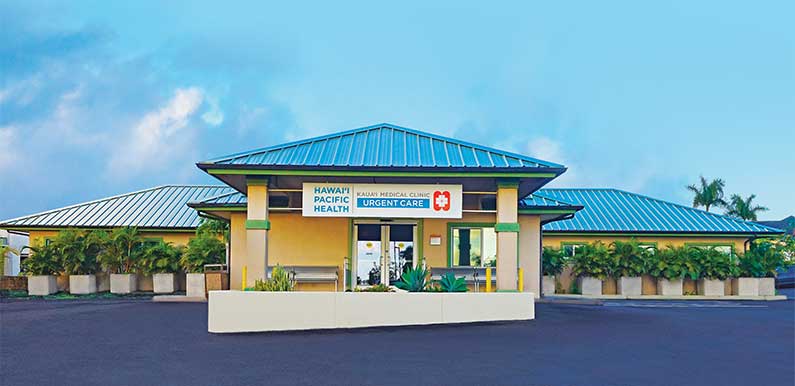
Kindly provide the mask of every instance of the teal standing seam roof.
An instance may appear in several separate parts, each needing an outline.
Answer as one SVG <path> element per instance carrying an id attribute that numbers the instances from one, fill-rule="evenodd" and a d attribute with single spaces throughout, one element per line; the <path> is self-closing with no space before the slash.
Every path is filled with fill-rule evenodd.
<path id="1" fill-rule="evenodd" d="M 233 188 L 222 186 L 193 186 L 167 185 L 105 198 L 8 220 L 0 222 L 0 228 L 58 228 L 67 227 L 90 228 L 105 228 L 129 226 L 144 228 L 190 229 L 198 226 L 201 219 L 196 211 L 186 205 L 189 202 L 226 193 L 232 192 Z"/>
<path id="2" fill-rule="evenodd" d="M 630 192 L 614 189 L 584 189 L 541 189 L 534 193 L 535 196 L 566 201 L 584 206 L 573 218 L 546 224 L 542 227 L 545 232 L 585 232 L 648 233 L 728 233 L 751 234 L 780 234 L 781 230 L 755 223 L 732 218 Z"/>
<path id="3" fill-rule="evenodd" d="M 381 168 L 502 169 L 521 169 L 526 168 L 565 169 L 563 165 L 557 164 L 510 152 L 499 150 L 425 132 L 385 123 L 342 132 L 225 156 L 198 164 L 201 168 L 220 167 L 289 167 L 304 168 L 308 167 Z"/>

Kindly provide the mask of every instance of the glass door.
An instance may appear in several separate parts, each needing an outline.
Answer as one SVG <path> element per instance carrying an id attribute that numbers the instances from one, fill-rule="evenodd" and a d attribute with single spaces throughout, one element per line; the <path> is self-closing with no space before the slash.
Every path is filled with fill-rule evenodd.
<path id="1" fill-rule="evenodd" d="M 391 285 L 398 281 L 404 271 L 415 264 L 414 252 L 416 228 L 416 224 L 395 224 L 378 222 L 380 223 L 363 223 L 355 224 L 356 229 L 356 258 L 354 283 L 358 286 L 370 286 L 380 284 L 386 284 Z"/>

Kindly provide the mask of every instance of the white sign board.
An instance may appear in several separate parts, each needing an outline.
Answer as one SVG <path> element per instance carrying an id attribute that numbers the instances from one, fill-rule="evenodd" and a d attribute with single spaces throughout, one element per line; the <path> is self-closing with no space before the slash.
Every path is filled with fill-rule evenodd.
<path id="1" fill-rule="evenodd" d="M 311 217 L 368 217 L 391 218 L 462 218 L 462 185 L 416 185 L 382 184 L 344 184 L 322 183 L 303 183 L 302 216 Z"/>

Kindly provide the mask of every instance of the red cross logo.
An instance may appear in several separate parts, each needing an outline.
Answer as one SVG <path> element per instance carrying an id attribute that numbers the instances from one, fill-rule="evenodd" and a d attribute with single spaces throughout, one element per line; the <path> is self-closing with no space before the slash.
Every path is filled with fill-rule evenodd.
<path id="1" fill-rule="evenodd" d="M 451 196 L 449 191 L 435 191 L 433 195 L 433 209 L 436 211 L 450 211 L 450 198 Z"/>

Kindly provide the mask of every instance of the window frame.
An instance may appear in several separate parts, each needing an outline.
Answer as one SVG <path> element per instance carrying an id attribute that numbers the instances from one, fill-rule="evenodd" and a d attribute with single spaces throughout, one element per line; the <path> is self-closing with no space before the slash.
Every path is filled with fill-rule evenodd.
<path id="1" fill-rule="evenodd" d="M 560 248 L 565 254 L 565 247 L 570 246 L 577 247 L 581 247 L 586 246 L 590 244 L 589 242 L 567 241 L 562 241 L 560 244 Z M 575 254 L 570 256 L 566 254 L 564 257 L 568 259 L 574 257 L 576 254 L 576 247 L 573 251 Z"/>
<path id="2" fill-rule="evenodd" d="M 461 267 L 465 266 L 454 265 L 453 262 L 454 250 L 453 252 L 454 244 L 454 240 L 453 235 L 454 229 L 471 229 L 494 228 L 497 223 L 481 222 L 474 222 L 470 223 L 464 222 L 447 222 L 447 268 Z M 483 260 L 481 255 L 481 265 Z"/>
<path id="3" fill-rule="evenodd" d="M 736 256 L 735 244 L 730 242 L 687 242 L 683 245 L 687 248 L 705 248 L 726 247 L 730 247 L 730 256 Z"/>

